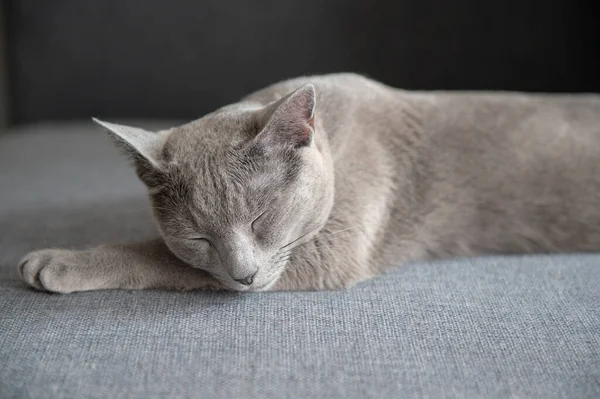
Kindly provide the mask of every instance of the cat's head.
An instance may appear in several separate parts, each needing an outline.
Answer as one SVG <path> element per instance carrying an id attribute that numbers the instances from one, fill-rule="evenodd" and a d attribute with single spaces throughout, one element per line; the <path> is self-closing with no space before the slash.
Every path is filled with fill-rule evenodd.
<path id="1" fill-rule="evenodd" d="M 326 140 L 319 136 L 320 126 L 315 116 L 316 95 L 314 86 L 308 84 L 279 100 L 265 106 L 242 103 L 226 107 L 188 124 L 165 131 L 150 132 L 137 128 L 96 121 L 112 133 L 119 143 L 132 157 L 139 177 L 147 186 L 161 234 L 173 253 L 188 264 L 207 271 L 232 290 L 262 290 L 274 284 L 288 263 L 289 250 L 315 235 L 328 218 L 333 204 L 333 170 Z"/>

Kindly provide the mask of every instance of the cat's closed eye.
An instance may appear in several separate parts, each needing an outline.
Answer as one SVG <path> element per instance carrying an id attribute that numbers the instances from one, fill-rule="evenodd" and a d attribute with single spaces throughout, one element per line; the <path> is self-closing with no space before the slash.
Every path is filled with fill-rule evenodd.
<path id="1" fill-rule="evenodd" d="M 193 237 L 188 239 L 191 241 L 195 241 L 201 243 L 202 243 L 208 246 L 212 246 L 211 242 L 206 238 L 202 237 Z"/>
<path id="2" fill-rule="evenodd" d="M 252 232 L 255 232 L 256 228 L 256 223 L 261 219 L 264 214 L 265 216 L 266 211 L 264 211 L 257 217 L 254 220 L 251 224 L 251 228 Z"/>

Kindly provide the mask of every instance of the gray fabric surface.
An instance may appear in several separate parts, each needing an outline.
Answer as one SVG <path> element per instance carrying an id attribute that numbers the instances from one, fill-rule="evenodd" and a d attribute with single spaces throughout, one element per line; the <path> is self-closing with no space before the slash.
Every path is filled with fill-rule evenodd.
<path id="1" fill-rule="evenodd" d="M 155 235 L 142 188 L 125 160 L 90 122 L 83 125 L 41 125 L 0 137 L 0 398 L 298 398 L 503 397 L 528 398 L 600 398 L 600 256 L 498 257 L 409 265 L 344 292 L 237 294 L 232 293 L 104 291 L 61 296 L 34 292 L 19 281 L 15 263 L 26 251 L 45 246 L 81 246 L 142 239 Z"/>

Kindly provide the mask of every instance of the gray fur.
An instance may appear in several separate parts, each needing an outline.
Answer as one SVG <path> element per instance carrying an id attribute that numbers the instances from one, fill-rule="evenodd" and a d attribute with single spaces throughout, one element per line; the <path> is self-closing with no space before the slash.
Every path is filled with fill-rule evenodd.
<path id="1" fill-rule="evenodd" d="M 600 98 L 595 95 L 529 95 L 517 93 L 417 92 L 402 91 L 350 73 L 295 79 L 276 84 L 190 123 L 164 132 L 152 133 L 99 121 L 131 156 L 141 179 L 146 183 L 163 240 L 143 244 L 101 247 L 87 251 L 43 250 L 26 255 L 19 268 L 25 280 L 36 288 L 59 292 L 114 288 L 220 288 L 239 290 L 343 289 L 405 262 L 434 258 L 503 253 L 507 254 L 594 251 L 600 250 Z M 254 275 L 251 286 L 237 282 Z"/>

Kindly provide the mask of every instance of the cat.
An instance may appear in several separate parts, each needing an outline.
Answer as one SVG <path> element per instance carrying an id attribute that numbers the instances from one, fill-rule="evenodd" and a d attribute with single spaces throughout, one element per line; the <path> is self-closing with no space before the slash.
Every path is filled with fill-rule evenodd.
<path id="1" fill-rule="evenodd" d="M 430 259 L 498 254 L 585 252 L 600 250 L 600 96 L 589 94 L 567 95 L 472 92 L 421 92 L 396 89 L 356 74 L 333 74 L 292 79 L 269 86 L 197 120 L 172 129 L 155 132 L 96 120 L 132 158 L 138 176 L 146 184 L 161 238 L 150 242 L 93 248 L 79 251 L 48 249 L 30 253 L 18 264 L 22 278 L 33 288 L 60 293 L 104 289 L 200 289 L 245 291 L 345 289 L 401 264 Z"/>

